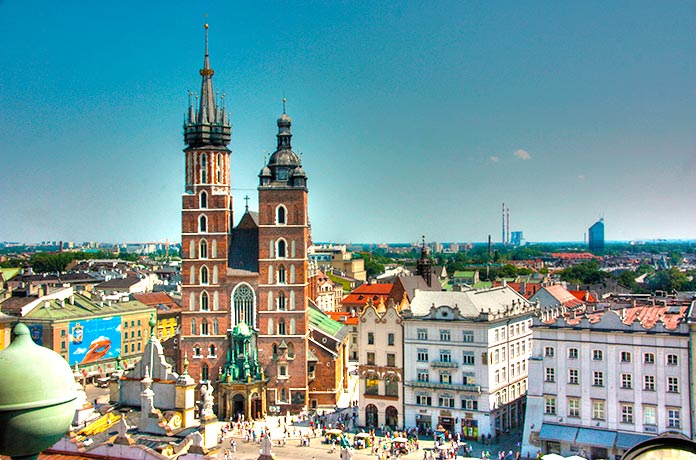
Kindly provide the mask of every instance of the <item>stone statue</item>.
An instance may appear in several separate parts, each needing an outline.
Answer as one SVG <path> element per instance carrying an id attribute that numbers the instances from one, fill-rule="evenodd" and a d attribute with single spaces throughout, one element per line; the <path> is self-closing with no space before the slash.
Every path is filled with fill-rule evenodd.
<path id="1" fill-rule="evenodd" d="M 201 417 L 199 418 L 206 418 L 214 415 L 213 410 L 214 399 L 213 396 L 213 388 L 208 381 L 208 383 L 203 383 L 201 387 L 202 404 Z"/>
<path id="2" fill-rule="evenodd" d="M 273 460 L 274 458 L 272 451 L 272 442 L 270 437 L 267 433 L 261 440 L 260 456 L 259 454 L 258 460 Z"/>

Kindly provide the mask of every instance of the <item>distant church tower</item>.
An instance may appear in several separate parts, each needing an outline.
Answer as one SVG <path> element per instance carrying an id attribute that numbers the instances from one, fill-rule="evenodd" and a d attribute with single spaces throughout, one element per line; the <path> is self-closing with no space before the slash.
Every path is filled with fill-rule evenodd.
<path id="1" fill-rule="evenodd" d="M 210 66 L 208 50 L 208 24 L 205 28 L 205 53 L 200 95 L 190 102 L 184 123 L 185 155 L 185 190 L 182 201 L 182 304 L 181 329 L 178 353 L 179 363 L 184 362 L 184 355 L 188 356 L 190 374 L 204 380 L 215 380 L 225 360 L 226 332 L 230 328 L 229 295 L 223 285 L 227 267 L 233 217 L 230 181 L 230 151 L 227 147 L 230 141 L 231 129 L 224 106 L 216 100 L 212 80 L 214 73 Z"/>
<path id="2" fill-rule="evenodd" d="M 308 381 L 308 367 L 313 367 L 311 353 L 308 358 L 308 310 L 307 297 L 308 249 L 311 243 L 307 212 L 308 195 L 307 178 L 298 156 L 291 150 L 291 119 L 285 112 L 285 107 L 278 121 L 277 148 L 259 174 L 259 281 L 258 294 L 259 360 L 264 364 L 270 392 L 267 403 L 279 406 L 281 410 L 295 412 L 302 409 L 307 403 Z"/>
<path id="3" fill-rule="evenodd" d="M 426 244 L 425 239 L 424 235 L 421 248 L 421 257 L 417 260 L 416 274 L 421 276 L 425 281 L 429 287 L 431 287 L 432 279 L 432 265 L 430 257 L 430 248 Z"/>

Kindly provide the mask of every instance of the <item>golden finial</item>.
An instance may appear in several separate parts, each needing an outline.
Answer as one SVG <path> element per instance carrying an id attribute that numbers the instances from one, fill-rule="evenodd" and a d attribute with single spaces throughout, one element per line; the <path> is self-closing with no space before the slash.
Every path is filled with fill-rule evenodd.
<path id="1" fill-rule="evenodd" d="M 283 104 L 283 114 L 286 114 L 286 101 L 287 101 L 285 97 L 284 96 L 282 100 Z"/>
<path id="2" fill-rule="evenodd" d="M 204 28 L 207 29 L 209 28 L 209 24 L 207 22 L 205 25 L 204 23 Z"/>

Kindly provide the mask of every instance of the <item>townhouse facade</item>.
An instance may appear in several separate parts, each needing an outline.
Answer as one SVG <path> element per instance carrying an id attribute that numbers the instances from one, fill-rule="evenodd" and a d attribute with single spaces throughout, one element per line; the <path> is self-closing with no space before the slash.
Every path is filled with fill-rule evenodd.
<path id="1" fill-rule="evenodd" d="M 604 458 L 618 459 L 633 445 L 667 431 L 676 431 L 688 437 L 693 435 L 690 395 L 689 362 L 689 328 L 685 321 L 688 305 L 647 305 L 627 308 L 570 313 L 559 308 L 546 309 L 533 323 L 533 354 L 529 362 L 529 374 L 540 377 L 530 380 L 522 450 L 524 456 L 538 453 L 577 454 L 591 459 Z"/>
<path id="2" fill-rule="evenodd" d="M 465 439 L 479 439 L 483 436 L 494 436 L 523 422 L 528 372 L 527 362 L 531 352 L 531 319 L 536 307 L 513 289 L 506 286 L 487 290 L 472 290 L 445 292 L 417 291 L 410 308 L 404 311 L 404 407 L 405 425 L 418 427 L 420 433 L 429 431 L 460 433 Z"/>

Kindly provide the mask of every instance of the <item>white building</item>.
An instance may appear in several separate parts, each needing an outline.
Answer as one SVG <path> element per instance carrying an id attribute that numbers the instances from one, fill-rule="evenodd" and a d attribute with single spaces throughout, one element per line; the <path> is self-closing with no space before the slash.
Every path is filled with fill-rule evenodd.
<path id="1" fill-rule="evenodd" d="M 504 286 L 493 289 L 446 292 L 417 291 L 409 309 L 404 310 L 404 402 L 405 424 L 409 428 L 415 426 L 424 431 L 442 429 L 473 439 L 489 435 L 493 437 L 502 430 L 519 425 L 524 414 L 524 396 L 527 386 L 527 361 L 531 353 L 531 317 L 536 308 L 513 289 Z"/>
<path id="2" fill-rule="evenodd" d="M 360 364 L 358 369 L 360 390 L 358 425 L 365 427 L 378 427 L 385 425 L 395 429 L 401 429 L 404 425 L 403 402 L 403 319 L 400 312 L 404 304 L 386 306 L 382 303 L 376 306 L 369 302 L 359 317 L 359 342 Z"/>
<path id="3" fill-rule="evenodd" d="M 544 453 L 583 454 L 588 458 L 620 458 L 623 453 L 638 442 L 666 431 L 677 431 L 692 437 L 689 394 L 689 330 L 684 318 L 688 305 L 658 306 L 653 305 L 583 313 L 568 313 L 560 308 L 546 310 L 533 323 L 534 348 L 529 367 L 530 381 L 523 438 L 522 455 L 533 456 L 540 450 Z"/>

